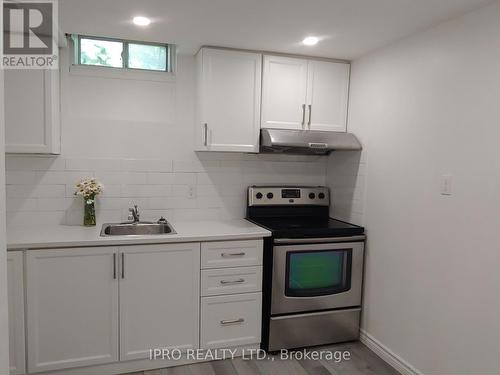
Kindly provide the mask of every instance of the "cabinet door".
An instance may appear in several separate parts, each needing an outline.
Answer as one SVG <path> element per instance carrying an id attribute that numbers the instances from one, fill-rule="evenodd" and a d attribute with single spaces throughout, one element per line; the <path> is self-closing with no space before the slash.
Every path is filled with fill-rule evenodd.
<path id="1" fill-rule="evenodd" d="M 260 120 L 261 84 L 261 55 L 256 53 L 211 49 L 204 48 L 199 52 L 198 59 L 201 59 L 199 76 L 200 82 L 199 91 L 199 118 L 197 122 L 197 150 L 221 151 L 258 152 Z"/>
<path id="2" fill-rule="evenodd" d="M 183 350 L 199 347 L 199 285 L 200 263 L 200 243 L 187 243 L 185 244 L 174 244 L 131 246 L 121 248 L 120 285 L 120 359 L 125 360 L 149 358 L 151 348 L 177 348 Z"/>
<path id="3" fill-rule="evenodd" d="M 301 59 L 278 56 L 264 56 L 263 75 L 262 111 L 261 126 L 263 128 L 296 129 L 303 129 L 305 122 L 306 92 L 307 82 L 307 60 Z"/>
<path id="4" fill-rule="evenodd" d="M 27 252 L 27 305 L 28 369 L 30 373 L 82 366 L 100 364 L 118 361 L 118 281 L 115 263 L 117 248 L 73 248 L 53 250 L 31 250 Z"/>
<path id="5" fill-rule="evenodd" d="M 312 130 L 331 131 L 346 131 L 346 122 L 348 98 L 349 78 L 349 73 L 350 65 L 345 63 L 338 63 L 322 61 L 309 60 L 307 100 L 308 105 L 307 112 L 307 128 Z"/>
<path id="6" fill-rule="evenodd" d="M 5 94 L 5 131 L 6 145 L 5 149 L 7 153 L 31 153 L 60 154 L 59 105 L 59 70 L 6 70 L 4 86 Z"/>
<path id="7" fill-rule="evenodd" d="M 24 317 L 24 300 L 23 265 L 23 253 L 19 251 L 7 253 L 7 273 L 8 277 L 7 281 L 8 295 L 9 334 L 9 349 L 10 375 L 25 374 L 25 340 Z"/>

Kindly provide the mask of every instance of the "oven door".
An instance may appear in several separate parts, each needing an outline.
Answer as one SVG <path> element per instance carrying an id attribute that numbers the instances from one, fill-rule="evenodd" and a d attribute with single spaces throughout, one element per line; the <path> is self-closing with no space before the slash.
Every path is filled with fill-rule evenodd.
<path id="1" fill-rule="evenodd" d="M 364 250 L 364 242 L 354 242 L 350 243 L 324 243 L 273 245 L 273 275 L 271 315 L 359 306 L 361 303 L 361 297 Z"/>

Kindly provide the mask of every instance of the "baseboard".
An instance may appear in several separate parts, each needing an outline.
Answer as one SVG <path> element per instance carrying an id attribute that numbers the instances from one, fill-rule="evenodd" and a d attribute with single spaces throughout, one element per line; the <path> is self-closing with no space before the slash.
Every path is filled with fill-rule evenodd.
<path id="1" fill-rule="evenodd" d="M 425 375 L 419 371 L 402 358 L 394 353 L 388 348 L 368 333 L 362 329 L 360 331 L 360 341 L 401 374 L 404 375 Z"/>

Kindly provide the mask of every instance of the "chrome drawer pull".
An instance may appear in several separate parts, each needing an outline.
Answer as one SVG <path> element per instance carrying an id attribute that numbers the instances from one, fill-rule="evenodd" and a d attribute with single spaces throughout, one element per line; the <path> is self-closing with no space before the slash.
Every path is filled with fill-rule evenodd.
<path id="1" fill-rule="evenodd" d="M 240 256 L 244 256 L 245 254 L 245 252 L 241 252 L 237 253 L 221 253 L 221 257 L 225 257 Z"/>
<path id="2" fill-rule="evenodd" d="M 243 323 L 245 320 L 242 318 L 238 318 L 240 319 L 228 320 L 221 320 L 220 323 L 222 325 L 227 325 Z"/>
<path id="3" fill-rule="evenodd" d="M 221 279 L 220 284 L 230 284 L 241 283 L 245 282 L 245 279 L 241 278 L 240 279 L 234 280 L 222 280 Z"/>

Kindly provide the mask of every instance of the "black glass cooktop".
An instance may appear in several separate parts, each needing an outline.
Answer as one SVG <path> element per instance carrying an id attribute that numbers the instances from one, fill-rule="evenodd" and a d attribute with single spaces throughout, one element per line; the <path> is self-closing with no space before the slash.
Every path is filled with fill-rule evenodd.
<path id="1" fill-rule="evenodd" d="M 307 217 L 280 218 L 268 217 L 266 218 L 254 218 L 249 220 L 273 232 L 273 237 L 280 238 L 325 237 L 336 237 L 360 235 L 364 233 L 364 228 L 353 224 L 330 218 L 320 218 L 322 219 Z"/>

